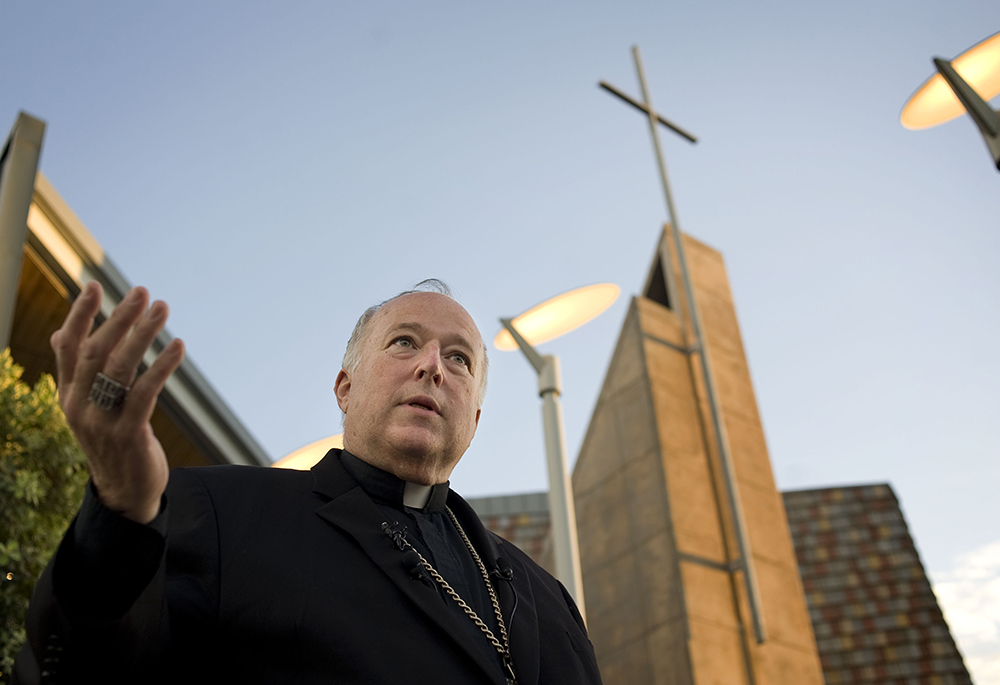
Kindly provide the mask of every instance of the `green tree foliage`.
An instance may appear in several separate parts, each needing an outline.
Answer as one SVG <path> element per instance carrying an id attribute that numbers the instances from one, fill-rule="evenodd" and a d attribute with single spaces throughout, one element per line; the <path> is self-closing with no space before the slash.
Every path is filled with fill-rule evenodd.
<path id="1" fill-rule="evenodd" d="M 33 586 L 53 553 L 82 499 L 88 476 L 85 457 L 70 430 L 57 401 L 56 386 L 51 376 L 43 374 L 33 389 L 20 380 L 24 370 L 13 362 L 8 349 L 0 353 L 0 682 L 8 682 L 14 659 L 25 639 L 24 619 Z"/>

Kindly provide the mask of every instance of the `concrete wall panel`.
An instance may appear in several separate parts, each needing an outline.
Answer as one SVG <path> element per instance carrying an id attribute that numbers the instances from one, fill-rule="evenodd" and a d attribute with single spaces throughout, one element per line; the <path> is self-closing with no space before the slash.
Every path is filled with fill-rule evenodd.
<path id="1" fill-rule="evenodd" d="M 732 570 L 739 556 L 698 352 L 691 350 L 691 328 L 682 293 L 673 293 L 681 315 L 647 299 L 633 299 L 573 475 L 589 628 L 607 685 L 651 682 L 687 685 L 822 685 L 823 680 L 782 501 L 777 492 L 723 261 L 716 251 L 688 237 L 686 245 L 734 469 L 757 574 L 768 641 L 756 644 L 742 571 Z"/>

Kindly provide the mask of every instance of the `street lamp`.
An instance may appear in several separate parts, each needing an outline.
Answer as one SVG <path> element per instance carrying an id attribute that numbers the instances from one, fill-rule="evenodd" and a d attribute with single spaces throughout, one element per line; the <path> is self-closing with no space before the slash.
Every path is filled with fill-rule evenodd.
<path id="1" fill-rule="evenodd" d="M 980 130 L 995 163 L 1000 171 L 1000 115 L 987 102 L 1000 93 L 1000 32 L 975 45 L 951 61 L 938 58 L 932 58 L 939 73 L 927 80 L 910 98 L 904 106 L 900 116 L 903 126 L 910 129 L 920 129 L 932 127 L 958 117 L 964 112 L 968 112 Z"/>
<path id="2" fill-rule="evenodd" d="M 334 448 L 343 449 L 343 434 L 336 434 L 316 441 L 300 448 L 271 464 L 271 467 L 299 470 L 309 470 L 324 457 L 329 450 Z"/>
<path id="3" fill-rule="evenodd" d="M 575 509 L 567 465 L 562 411 L 559 397 L 562 393 L 559 359 L 553 355 L 540 355 L 533 346 L 554 339 L 583 325 L 605 311 L 618 297 L 620 290 L 617 285 L 605 283 L 582 287 L 559 295 L 513 318 L 500 318 L 504 327 L 494 339 L 494 346 L 501 351 L 520 348 L 538 374 L 539 393 L 543 400 L 543 419 L 549 482 L 549 503 L 556 576 L 568 590 L 585 618 L 585 611 L 576 527 Z"/>

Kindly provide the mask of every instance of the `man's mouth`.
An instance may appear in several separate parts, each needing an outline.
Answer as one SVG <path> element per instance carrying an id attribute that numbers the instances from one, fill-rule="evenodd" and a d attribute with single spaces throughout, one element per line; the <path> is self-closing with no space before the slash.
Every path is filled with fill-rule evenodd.
<path id="1" fill-rule="evenodd" d="M 407 406 L 413 407 L 418 409 L 435 413 L 440 413 L 436 403 L 428 397 L 417 397 L 407 403 Z"/>

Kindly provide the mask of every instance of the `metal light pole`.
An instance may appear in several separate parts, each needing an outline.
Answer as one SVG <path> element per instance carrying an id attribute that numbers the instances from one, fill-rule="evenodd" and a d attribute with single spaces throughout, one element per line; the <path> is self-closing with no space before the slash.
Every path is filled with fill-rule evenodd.
<path id="1" fill-rule="evenodd" d="M 567 465 L 562 407 L 559 398 L 562 392 L 559 359 L 553 355 L 541 355 L 522 337 L 509 318 L 500 318 L 501 322 L 538 374 L 538 389 L 543 401 L 542 409 L 549 483 L 549 505 L 556 575 L 571 594 L 582 616 L 586 619 L 582 582 L 574 500 Z"/>
<path id="2" fill-rule="evenodd" d="M 562 391 L 559 358 L 553 355 L 540 355 L 532 345 L 546 342 L 577 328 L 605 311 L 618 297 L 620 289 L 616 284 L 604 283 L 578 288 L 552 298 L 516 317 L 500 319 L 505 329 L 496 336 L 493 344 L 500 350 L 520 349 L 537 373 L 539 394 L 543 401 L 543 418 L 549 485 L 549 505 L 556 576 L 568 590 L 585 619 L 585 610 L 574 501 L 566 454 L 564 428 L 560 397 Z"/>

